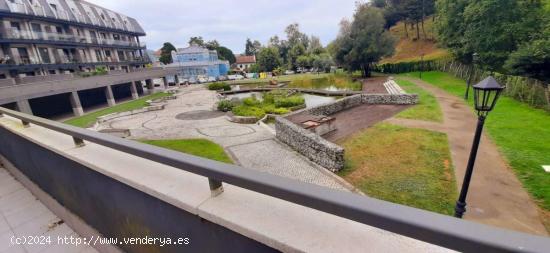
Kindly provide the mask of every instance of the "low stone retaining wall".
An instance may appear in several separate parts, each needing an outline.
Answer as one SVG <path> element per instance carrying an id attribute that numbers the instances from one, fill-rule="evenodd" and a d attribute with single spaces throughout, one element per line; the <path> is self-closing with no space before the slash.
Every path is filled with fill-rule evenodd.
<path id="1" fill-rule="evenodd" d="M 341 147 L 324 139 L 320 136 L 297 125 L 282 117 L 277 117 L 275 125 L 276 136 L 279 140 L 295 149 L 296 151 L 305 156 L 312 161 L 334 172 L 341 170 L 344 165 L 344 149 Z"/>
<path id="2" fill-rule="evenodd" d="M 334 172 L 341 171 L 344 167 L 344 154 L 345 150 L 341 147 L 331 142 L 312 132 L 305 129 L 282 117 L 277 117 L 275 126 L 277 139 L 288 145 L 312 161 Z M 397 95 L 383 94 L 361 94 L 344 98 L 331 103 L 295 112 L 286 116 L 290 116 L 299 113 L 306 113 L 321 116 L 329 116 L 338 112 L 364 104 L 381 104 L 410 105 L 418 103 L 418 95 L 414 94 L 401 94 Z"/>
<path id="3" fill-rule="evenodd" d="M 165 109 L 166 104 L 161 104 L 163 105 L 156 105 L 150 106 L 140 109 L 130 111 L 115 113 L 110 114 L 102 116 L 97 118 L 97 122 L 99 123 L 103 123 L 105 122 L 116 118 L 128 116 L 153 111 L 159 111 Z"/>
<path id="4" fill-rule="evenodd" d="M 229 112 L 227 115 L 228 120 L 231 122 L 241 124 L 254 124 L 258 122 L 259 121 L 256 117 L 238 116 L 234 115 L 233 113 Z"/>

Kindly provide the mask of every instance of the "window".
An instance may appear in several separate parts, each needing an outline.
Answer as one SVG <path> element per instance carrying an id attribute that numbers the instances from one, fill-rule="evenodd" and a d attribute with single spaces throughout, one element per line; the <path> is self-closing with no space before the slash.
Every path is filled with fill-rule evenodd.
<path id="1" fill-rule="evenodd" d="M 48 49 L 46 48 L 38 48 L 39 53 L 41 58 L 43 62 L 44 63 L 48 64 L 52 62 L 51 61 Z"/>
<path id="2" fill-rule="evenodd" d="M 54 4 L 50 4 L 50 7 L 55 11 L 57 11 L 57 6 Z"/>

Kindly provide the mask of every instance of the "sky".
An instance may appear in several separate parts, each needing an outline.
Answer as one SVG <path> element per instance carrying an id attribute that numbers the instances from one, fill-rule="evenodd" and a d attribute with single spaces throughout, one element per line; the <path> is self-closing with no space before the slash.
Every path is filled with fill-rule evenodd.
<path id="1" fill-rule="evenodd" d="M 281 38 L 285 38 L 284 31 L 285 27 L 292 23 L 296 22 L 300 24 L 301 31 L 309 35 L 319 36 L 324 46 L 336 37 L 339 29 L 338 24 L 344 18 L 351 18 L 355 7 L 355 0 L 222 0 L 87 0 L 90 2 L 137 19 L 147 33 L 146 37 L 141 39 L 147 43 L 147 49 L 158 50 L 164 42 L 171 42 L 177 47 L 186 47 L 190 37 L 197 36 L 202 36 L 206 41 L 216 39 L 221 45 L 229 48 L 235 53 L 243 53 L 246 39 L 258 40 L 265 45 L 271 36 L 277 35 Z"/>

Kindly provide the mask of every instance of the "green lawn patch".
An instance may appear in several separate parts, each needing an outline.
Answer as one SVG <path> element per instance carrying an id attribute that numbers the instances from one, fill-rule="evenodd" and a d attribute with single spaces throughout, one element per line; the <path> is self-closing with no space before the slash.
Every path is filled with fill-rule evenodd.
<path id="1" fill-rule="evenodd" d="M 545 172 L 540 165 L 550 165 L 550 114 L 546 111 L 542 109 L 536 109 L 525 104 L 508 97 L 502 97 L 499 101 L 494 111 L 489 114 L 486 123 L 486 129 L 490 137 L 494 140 L 524 186 L 539 204 L 546 212 L 550 211 L 550 174 Z M 454 77 L 449 74 L 442 72 L 425 72 L 423 75 L 423 80 L 446 91 L 459 97 L 463 97 L 466 85 L 465 81 Z M 410 73 L 406 76 L 418 77 L 418 73 Z M 468 102 L 473 108 L 473 94 Z"/>
<path id="2" fill-rule="evenodd" d="M 73 118 L 66 121 L 64 123 L 75 126 L 84 128 L 89 127 L 96 122 L 98 117 L 114 113 L 121 112 L 129 111 L 143 108 L 147 106 L 146 101 L 160 98 L 172 95 L 171 94 L 160 92 L 162 93 L 157 93 L 140 98 L 139 99 L 115 105 L 115 106 L 103 109 L 90 113 L 86 114 L 82 116 Z"/>
<path id="3" fill-rule="evenodd" d="M 401 118 L 419 120 L 438 122 L 443 122 L 443 115 L 439 104 L 437 100 L 434 95 L 427 91 L 417 86 L 413 83 L 409 81 L 402 79 L 397 79 L 396 82 L 407 92 L 411 94 L 419 94 L 419 104 L 418 104 L 411 108 L 401 112 L 395 117 Z"/>
<path id="4" fill-rule="evenodd" d="M 151 145 L 168 149 L 192 155 L 214 160 L 225 163 L 233 164 L 233 162 L 221 146 L 211 141 L 204 139 L 183 139 L 181 140 L 141 140 L 141 142 Z"/>
<path id="5" fill-rule="evenodd" d="M 450 153 L 446 134 L 420 129 L 406 128 L 390 124 L 380 123 L 345 140 L 340 144 L 346 149 L 346 168 L 338 174 L 369 196 L 383 200 L 449 215 L 454 214 L 454 204 L 457 197 L 456 186 Z"/>

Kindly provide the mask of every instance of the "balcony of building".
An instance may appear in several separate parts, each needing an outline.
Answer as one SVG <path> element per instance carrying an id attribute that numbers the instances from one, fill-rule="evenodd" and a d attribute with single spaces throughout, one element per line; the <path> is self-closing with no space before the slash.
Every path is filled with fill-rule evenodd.
<path id="1" fill-rule="evenodd" d="M 119 40 L 99 38 L 88 37 L 71 34 L 47 32 L 30 31 L 16 28 L 5 28 L 0 30 L 0 40 L 3 40 L 7 42 L 34 43 L 42 43 L 46 44 L 59 43 L 77 45 L 89 45 L 121 47 L 136 48 L 146 48 L 146 44 L 142 42 L 139 43 L 131 40 Z"/>

